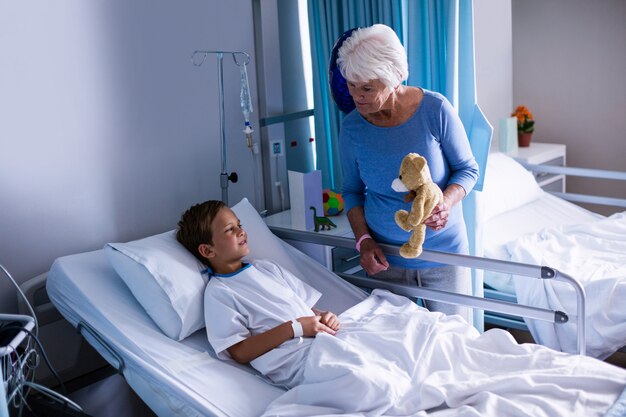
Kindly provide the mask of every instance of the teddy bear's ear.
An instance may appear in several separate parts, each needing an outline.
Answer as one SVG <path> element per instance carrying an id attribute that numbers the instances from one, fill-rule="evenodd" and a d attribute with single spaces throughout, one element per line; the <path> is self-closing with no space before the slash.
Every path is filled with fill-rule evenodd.
<path id="1" fill-rule="evenodd" d="M 415 168 L 418 172 L 421 172 L 424 167 L 426 163 L 426 159 L 424 157 L 417 155 L 411 157 L 411 163 Z"/>

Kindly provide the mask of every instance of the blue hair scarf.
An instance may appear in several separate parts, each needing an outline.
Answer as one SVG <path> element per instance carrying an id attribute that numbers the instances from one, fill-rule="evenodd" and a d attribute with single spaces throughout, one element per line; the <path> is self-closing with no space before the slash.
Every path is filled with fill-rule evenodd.
<path id="1" fill-rule="evenodd" d="M 350 112 L 356 107 L 354 103 L 353 99 L 348 90 L 347 82 L 343 76 L 337 64 L 338 52 L 345 40 L 350 37 L 353 32 L 359 28 L 352 28 L 341 35 L 336 41 L 331 54 L 329 65 L 329 82 L 332 96 L 339 109 L 346 114 Z"/>

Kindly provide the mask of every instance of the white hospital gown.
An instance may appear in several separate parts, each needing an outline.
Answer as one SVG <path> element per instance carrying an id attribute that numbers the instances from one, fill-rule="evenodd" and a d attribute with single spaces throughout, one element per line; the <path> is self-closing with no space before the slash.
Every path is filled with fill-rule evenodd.
<path id="1" fill-rule="evenodd" d="M 206 328 L 209 341 L 219 358 L 224 359 L 230 358 L 227 348 L 251 336 L 265 332 L 287 321 L 301 317 L 313 315 L 312 308 L 321 296 L 319 292 L 297 278 L 288 271 L 268 261 L 256 260 L 234 274 L 226 275 L 215 274 L 210 280 L 205 291 L 204 300 Z M 295 338 L 285 342 L 276 348 L 252 361 L 251 365 L 257 370 L 271 379 L 274 383 L 289 386 L 297 385 L 302 377 L 303 366 L 313 338 Z"/>

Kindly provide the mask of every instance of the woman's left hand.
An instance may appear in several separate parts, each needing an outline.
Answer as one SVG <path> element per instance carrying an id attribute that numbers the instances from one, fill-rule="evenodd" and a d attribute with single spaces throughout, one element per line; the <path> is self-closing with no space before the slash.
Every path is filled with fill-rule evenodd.
<path id="1" fill-rule="evenodd" d="M 435 206 L 435 207 L 428 218 L 424 222 L 424 224 L 433 230 L 437 231 L 443 229 L 446 225 L 448 221 L 449 212 L 450 208 L 444 199 L 444 201 Z"/>
<path id="2" fill-rule="evenodd" d="M 466 192 L 460 185 L 452 183 L 443 192 L 443 201 L 436 205 L 431 214 L 424 222 L 426 226 L 436 231 L 443 229 L 447 225 L 450 209 L 465 197 Z"/>

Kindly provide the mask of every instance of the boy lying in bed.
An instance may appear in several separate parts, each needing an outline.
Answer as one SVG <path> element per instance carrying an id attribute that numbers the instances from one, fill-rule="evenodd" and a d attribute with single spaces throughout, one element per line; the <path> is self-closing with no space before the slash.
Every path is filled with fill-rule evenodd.
<path id="1" fill-rule="evenodd" d="M 321 296 L 319 292 L 278 266 L 268 261 L 257 260 L 248 264 L 242 262 L 242 258 L 248 255 L 247 235 L 234 212 L 221 201 L 208 201 L 192 207 L 183 214 L 176 237 L 192 254 L 207 266 L 210 279 L 205 295 L 205 316 L 209 341 L 220 358 L 225 359 L 229 357 L 242 364 L 249 364 L 278 384 L 289 386 L 296 385 L 302 376 L 302 364 L 313 336 L 322 331 L 333 336 L 341 324 L 334 313 L 317 310 L 314 306 Z"/>
<path id="2" fill-rule="evenodd" d="M 592 358 L 561 353 L 539 345 L 518 345 L 508 332 L 491 330 L 481 335 L 459 317 L 428 312 L 406 298 L 379 290 L 341 315 L 342 323 L 332 312 L 322 312 L 313 308 L 321 294 L 279 266 L 267 261 L 256 260 L 247 265 L 241 259 L 248 254 L 247 235 L 235 214 L 220 201 L 209 201 L 192 207 L 184 213 L 176 237 L 190 252 L 207 265 L 211 277 L 205 293 L 205 315 L 208 339 L 220 359 L 232 358 L 241 363 L 248 363 L 276 383 L 291 388 L 270 404 L 265 416 L 367 415 L 372 416 L 603 416 L 626 387 L 626 371 Z"/>

